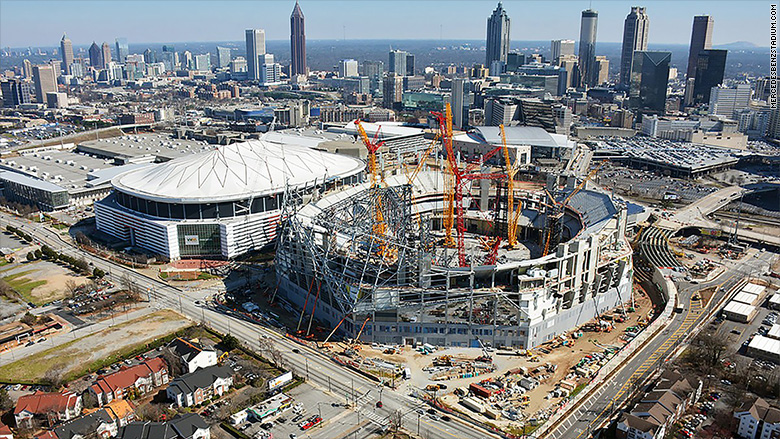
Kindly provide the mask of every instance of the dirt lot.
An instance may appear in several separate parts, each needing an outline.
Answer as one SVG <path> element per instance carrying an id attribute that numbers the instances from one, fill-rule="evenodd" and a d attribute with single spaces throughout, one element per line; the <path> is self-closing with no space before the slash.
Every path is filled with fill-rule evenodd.
<path id="1" fill-rule="evenodd" d="M 0 274 L 3 278 L 7 282 L 24 297 L 26 301 L 41 305 L 64 298 L 67 294 L 65 285 L 69 281 L 73 281 L 78 285 L 86 283 L 88 279 L 83 276 L 79 276 L 64 267 L 48 261 L 25 262 L 5 265 Z"/>
<path id="2" fill-rule="evenodd" d="M 184 317 L 170 310 L 161 310 L 143 317 L 120 324 L 38 353 L 19 361 L 0 367 L 0 380 L 11 382 L 20 382 L 41 381 L 54 375 L 58 375 L 67 379 L 77 377 L 102 364 L 109 364 L 139 346 L 188 326 L 192 323 Z"/>

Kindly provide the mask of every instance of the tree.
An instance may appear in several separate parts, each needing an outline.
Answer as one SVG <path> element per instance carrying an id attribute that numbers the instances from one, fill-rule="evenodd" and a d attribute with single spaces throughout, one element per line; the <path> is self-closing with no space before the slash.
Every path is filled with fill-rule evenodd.
<path id="1" fill-rule="evenodd" d="M 95 267 L 93 270 L 93 277 L 95 277 L 97 279 L 103 278 L 106 274 L 105 271 L 104 271 L 99 268 Z"/>
<path id="2" fill-rule="evenodd" d="M 68 294 L 69 297 L 74 298 L 75 298 L 78 288 L 78 284 L 77 286 L 76 282 L 71 279 L 65 282 L 65 289 Z"/>
<path id="3" fill-rule="evenodd" d="M 3 412 L 9 410 L 15 406 L 9 395 L 7 391 L 4 387 L 0 387 L 0 412 Z"/>
<path id="4" fill-rule="evenodd" d="M 91 244 L 91 243 L 90 239 L 82 232 L 80 231 L 76 233 L 75 238 L 76 242 L 81 245 L 87 245 Z"/>
<path id="5" fill-rule="evenodd" d="M 169 371 L 170 376 L 175 377 L 179 376 L 185 372 L 184 364 L 180 357 L 167 348 L 163 350 L 162 357 L 168 365 Z"/>
<path id="6" fill-rule="evenodd" d="M 38 318 L 34 315 L 29 312 L 27 312 L 20 320 L 21 322 L 30 326 L 32 326 L 37 322 Z"/>
<path id="7" fill-rule="evenodd" d="M 712 367 L 719 365 L 721 359 L 721 355 L 725 352 L 728 345 L 725 339 L 721 337 L 717 337 L 710 334 L 702 333 L 695 338 L 695 350 L 698 354 L 697 357 L 703 361 L 705 365 Z"/>
<path id="8" fill-rule="evenodd" d="M 40 249 L 36 249 L 34 253 L 36 259 L 41 259 L 43 255 L 42 251 Z"/>
<path id="9" fill-rule="evenodd" d="M 35 256 L 33 252 L 31 252 L 31 251 L 27 253 L 26 258 L 27 260 L 31 262 L 35 260 Z"/>
<path id="10" fill-rule="evenodd" d="M 53 390 L 57 390 L 62 386 L 63 382 L 62 367 L 60 366 L 54 366 L 46 372 L 44 376 L 44 380 L 49 383 Z"/>
<path id="11" fill-rule="evenodd" d="M 229 334 L 225 334 L 221 340 L 221 344 L 225 351 L 230 351 L 238 347 L 240 344 L 239 340 L 235 337 Z"/>
<path id="12" fill-rule="evenodd" d="M 88 391 L 83 393 L 82 397 L 82 401 L 84 408 L 89 409 L 99 407 L 99 405 L 97 399 L 94 394 Z"/>

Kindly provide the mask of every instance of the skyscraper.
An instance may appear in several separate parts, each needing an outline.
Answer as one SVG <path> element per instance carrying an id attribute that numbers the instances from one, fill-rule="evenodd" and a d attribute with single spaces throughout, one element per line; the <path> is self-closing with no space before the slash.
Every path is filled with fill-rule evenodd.
<path id="1" fill-rule="evenodd" d="M 32 91 L 29 83 L 15 78 L 8 79 L 10 80 L 0 82 L 0 90 L 2 93 L 2 103 L 5 108 L 9 108 L 24 104 L 31 103 L 31 99 Z"/>
<path id="2" fill-rule="evenodd" d="M 695 77 L 699 52 L 703 50 L 712 48 L 712 34 L 714 23 L 714 19 L 710 16 L 694 16 L 689 53 L 687 71 L 687 77 L 691 78 Z"/>
<path id="3" fill-rule="evenodd" d="M 407 54 L 406 59 L 406 75 L 409 76 L 414 76 L 415 72 L 415 56 L 412 54 Z"/>
<path id="4" fill-rule="evenodd" d="M 594 86 L 597 80 L 597 72 L 595 64 L 595 49 L 597 30 L 598 13 L 593 10 L 589 9 L 582 12 L 581 21 L 581 27 L 579 49 L 579 70 L 581 78 L 580 85 L 590 87 Z"/>
<path id="5" fill-rule="evenodd" d="M 107 68 L 108 64 L 112 61 L 112 58 L 110 46 L 106 41 L 102 45 L 102 50 L 103 68 Z"/>
<path id="6" fill-rule="evenodd" d="M 453 125 L 458 128 L 463 130 L 468 124 L 468 114 L 470 105 L 469 98 L 468 81 L 461 78 L 452 79 L 452 86 L 451 95 L 453 118 Z"/>
<path id="7" fill-rule="evenodd" d="M 383 106 L 386 108 L 393 108 L 396 104 L 401 102 L 403 91 L 403 75 L 390 74 L 383 79 Z"/>
<path id="8" fill-rule="evenodd" d="M 339 61 L 339 77 L 345 78 L 348 77 L 358 77 L 358 62 L 353 59 L 344 59 Z"/>
<path id="9" fill-rule="evenodd" d="M 94 69 L 101 69 L 103 65 L 103 55 L 99 46 L 93 41 L 92 45 L 88 49 L 90 64 Z"/>
<path id="10" fill-rule="evenodd" d="M 574 55 L 575 40 L 551 40 L 551 54 L 550 61 L 553 63 L 557 63 L 559 57 L 564 56 L 570 55 Z"/>
<path id="11" fill-rule="evenodd" d="M 306 50 L 305 23 L 305 19 L 297 0 L 290 19 L 291 23 L 291 64 L 290 75 L 307 75 Z"/>
<path id="12" fill-rule="evenodd" d="M 408 53 L 404 51 L 396 50 L 392 50 L 389 52 L 388 65 L 388 72 L 396 74 L 402 76 L 406 75 L 407 69 L 407 59 Z"/>
<path id="13" fill-rule="evenodd" d="M 246 39 L 247 63 L 247 79 L 254 80 L 260 80 L 260 66 L 259 57 L 266 54 L 264 29 L 247 29 L 245 33 Z"/>
<path id="14" fill-rule="evenodd" d="M 711 89 L 723 83 L 727 54 L 727 50 L 720 50 L 711 49 L 699 51 L 694 76 L 693 104 L 708 103 L 710 99 Z"/>
<path id="15" fill-rule="evenodd" d="M 56 77 L 54 72 L 54 68 L 50 65 L 37 65 L 33 67 L 33 78 L 36 97 L 36 101 L 39 103 L 46 103 L 46 94 L 50 92 L 57 92 L 57 88 Z"/>
<path id="16" fill-rule="evenodd" d="M 22 69 L 23 67 L 23 74 L 24 78 L 29 79 L 31 79 L 33 74 L 32 71 L 32 64 L 28 59 L 24 59 Z"/>
<path id="17" fill-rule="evenodd" d="M 117 55 L 117 61 L 120 63 L 125 63 L 126 59 L 129 54 L 129 48 L 128 43 L 126 38 L 120 37 L 115 40 L 116 51 Z"/>
<path id="18" fill-rule="evenodd" d="M 490 66 L 492 62 L 497 60 L 506 63 L 510 44 L 510 19 L 499 1 L 497 7 L 487 21 L 486 56 L 486 66 Z"/>
<path id="19" fill-rule="evenodd" d="M 231 48 L 216 46 L 217 54 L 217 66 L 220 68 L 224 68 L 229 67 L 232 57 L 231 52 Z"/>
<path id="20" fill-rule="evenodd" d="M 596 81 L 596 85 L 600 85 L 608 81 L 609 71 L 609 61 L 606 56 L 597 56 L 596 58 L 595 65 L 597 78 Z"/>
<path id="21" fill-rule="evenodd" d="M 625 88 L 630 88 L 632 62 L 635 51 L 646 51 L 647 49 L 649 26 L 649 20 L 645 7 L 632 7 L 631 11 L 625 19 L 621 57 L 619 84 Z"/>
<path id="22" fill-rule="evenodd" d="M 74 58 L 72 43 L 70 39 L 64 34 L 61 40 L 60 47 L 61 56 L 62 60 L 62 71 L 69 76 L 70 72 L 70 66 L 73 62 Z"/>
<path id="23" fill-rule="evenodd" d="M 664 115 L 665 107 L 669 73 L 669 64 L 671 60 L 671 52 L 659 51 L 636 51 L 633 56 L 629 98 L 629 107 L 645 114 L 655 114 Z"/>

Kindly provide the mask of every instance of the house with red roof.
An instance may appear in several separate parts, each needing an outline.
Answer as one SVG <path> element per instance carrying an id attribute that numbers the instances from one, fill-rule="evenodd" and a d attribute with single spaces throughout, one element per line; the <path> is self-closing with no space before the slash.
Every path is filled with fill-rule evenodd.
<path id="1" fill-rule="evenodd" d="M 0 420 L 0 439 L 13 439 L 13 434 L 11 430 L 8 426 L 4 424 Z"/>
<path id="2" fill-rule="evenodd" d="M 111 374 L 99 377 L 89 389 L 90 393 L 95 395 L 99 405 L 107 404 L 115 399 L 123 399 L 129 396 L 132 392 L 136 392 L 138 396 L 142 396 L 169 382 L 167 364 L 160 356 L 143 361 L 139 364 L 129 367 L 123 367 L 118 371 Z"/>
<path id="3" fill-rule="evenodd" d="M 82 412 L 82 397 L 71 392 L 55 393 L 50 393 L 38 391 L 33 394 L 20 397 L 17 402 L 14 412 L 14 416 L 17 427 L 22 427 L 33 428 L 32 423 L 33 419 L 39 419 L 45 421 L 48 426 L 52 426 L 58 423 L 72 419 L 78 416 Z"/>

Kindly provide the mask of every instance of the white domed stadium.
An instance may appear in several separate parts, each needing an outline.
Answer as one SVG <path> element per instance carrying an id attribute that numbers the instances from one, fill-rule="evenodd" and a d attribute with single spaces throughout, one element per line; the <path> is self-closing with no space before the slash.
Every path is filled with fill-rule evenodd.
<path id="1" fill-rule="evenodd" d="M 94 204 L 98 230 L 128 243 L 174 260 L 181 258 L 233 258 L 249 251 L 262 248 L 272 243 L 276 236 L 284 193 L 287 188 L 312 192 L 327 190 L 340 185 L 350 185 L 362 181 L 365 164 L 360 159 L 325 152 L 294 144 L 282 144 L 267 142 L 261 139 L 217 147 L 213 150 L 133 170 L 119 175 L 112 180 L 113 190 L 110 196 Z"/>

